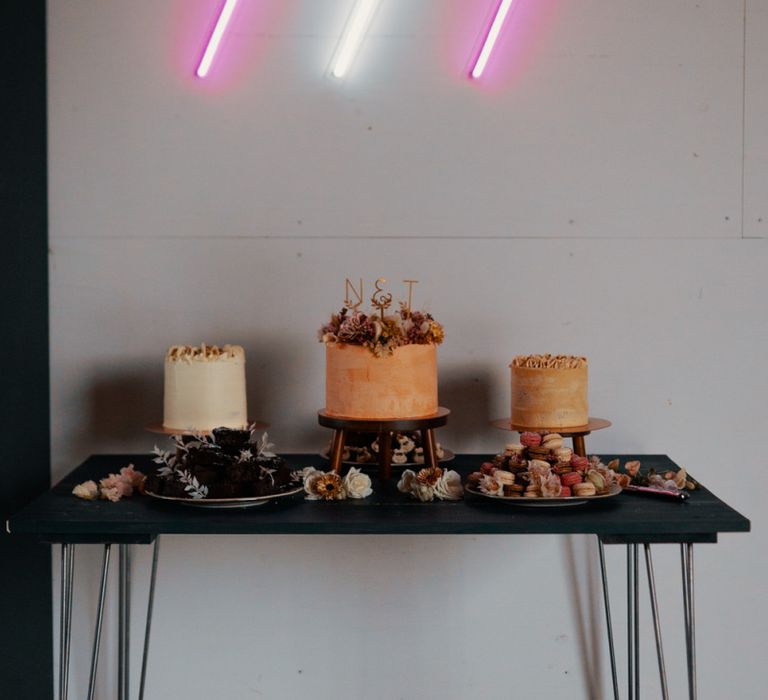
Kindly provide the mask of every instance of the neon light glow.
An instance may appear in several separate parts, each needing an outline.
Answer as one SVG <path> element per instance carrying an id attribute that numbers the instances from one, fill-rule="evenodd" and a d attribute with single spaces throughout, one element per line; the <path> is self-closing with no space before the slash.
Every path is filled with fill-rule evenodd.
<path id="1" fill-rule="evenodd" d="M 225 0 L 224 4 L 199 65 L 196 71 L 196 75 L 201 78 L 205 78 L 209 71 L 214 58 L 238 0 Z"/>
<path id="2" fill-rule="evenodd" d="M 340 40 L 332 65 L 332 75 L 337 78 L 343 78 L 348 71 L 369 27 L 372 18 L 379 4 L 379 0 L 357 0 Z"/>
<path id="3" fill-rule="evenodd" d="M 484 70 L 495 45 L 505 20 L 515 0 L 501 0 L 484 41 L 482 48 L 472 69 L 471 76 L 474 80 L 480 78 Z"/>

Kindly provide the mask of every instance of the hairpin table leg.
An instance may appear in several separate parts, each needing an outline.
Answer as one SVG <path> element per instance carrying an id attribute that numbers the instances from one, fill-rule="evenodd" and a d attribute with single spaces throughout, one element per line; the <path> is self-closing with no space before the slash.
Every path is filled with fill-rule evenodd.
<path id="1" fill-rule="evenodd" d="M 119 544 L 119 582 L 118 591 L 119 595 L 118 624 L 118 700 L 129 700 L 129 676 L 130 614 L 131 559 L 130 544 Z"/>
<path id="2" fill-rule="evenodd" d="M 690 700 L 696 700 L 697 696 L 695 638 L 694 589 L 693 543 L 681 544 L 681 551 L 683 586 L 684 617 L 685 623 L 687 664 L 689 695 Z"/>
<path id="3" fill-rule="evenodd" d="M 149 591 L 142 660 L 139 693 L 138 700 L 143 700 L 144 696 L 148 656 L 152 616 L 154 603 L 155 588 L 159 551 L 160 535 L 157 535 L 153 548 L 153 554 L 151 570 Z"/>
<path id="4" fill-rule="evenodd" d="M 61 548 L 61 575 L 60 588 L 61 592 L 60 607 L 59 679 L 59 700 L 66 700 L 68 695 L 69 652 L 70 652 L 74 562 L 74 544 L 62 543 Z"/>
<path id="5" fill-rule="evenodd" d="M 627 628 L 628 640 L 627 644 L 628 654 L 628 700 L 639 700 L 639 619 L 638 556 L 638 549 L 636 544 L 628 544 L 627 549 Z"/>
<path id="6" fill-rule="evenodd" d="M 94 694 L 100 642 L 102 626 L 108 574 L 111 544 L 106 544 L 104 548 L 104 555 L 102 571 L 96 624 L 90 672 L 88 692 L 87 696 L 88 700 L 93 700 Z"/>
<path id="7" fill-rule="evenodd" d="M 609 598 L 609 594 L 607 572 L 605 561 L 604 546 L 599 536 L 597 536 L 598 546 L 604 602 L 606 621 L 613 690 L 614 700 L 619 700 L 619 692 L 618 679 L 612 622 Z"/>
<path id="8" fill-rule="evenodd" d="M 663 700 L 669 700 L 669 696 L 662 641 L 660 618 L 657 599 L 655 581 L 650 544 L 644 544 L 647 574 L 654 627 L 656 642 L 662 696 Z"/>

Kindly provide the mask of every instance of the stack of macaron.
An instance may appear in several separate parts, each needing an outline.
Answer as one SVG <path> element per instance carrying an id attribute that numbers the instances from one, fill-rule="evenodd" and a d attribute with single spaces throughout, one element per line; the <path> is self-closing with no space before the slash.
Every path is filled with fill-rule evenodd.
<path id="1" fill-rule="evenodd" d="M 542 498 L 589 497 L 608 493 L 612 480 L 593 468 L 588 457 L 576 455 L 572 449 L 563 445 L 563 437 L 557 433 L 522 432 L 520 442 L 507 444 L 503 453 L 496 456 L 492 462 L 486 462 L 481 465 L 480 470 L 469 475 L 467 479 L 468 486 L 488 495 L 507 497 Z"/>

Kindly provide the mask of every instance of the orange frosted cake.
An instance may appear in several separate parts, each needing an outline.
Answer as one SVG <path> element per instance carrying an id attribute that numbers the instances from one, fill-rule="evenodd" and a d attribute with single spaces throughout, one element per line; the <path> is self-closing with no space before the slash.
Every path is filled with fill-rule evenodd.
<path id="1" fill-rule="evenodd" d="M 330 322 L 320 329 L 320 338 L 326 345 L 326 412 L 331 415 L 362 420 L 374 420 L 424 417 L 436 413 L 438 408 L 437 373 L 437 345 L 443 340 L 443 328 L 429 314 L 402 309 L 397 314 L 381 317 L 345 309 L 333 315 Z"/>
<path id="2" fill-rule="evenodd" d="M 210 346 L 203 343 L 200 347 L 184 346 L 173 346 L 167 351 L 165 360 L 164 395 L 164 428 L 208 432 L 215 428 L 244 428 L 247 424 L 247 411 L 244 349 L 238 345 Z"/>
<path id="3" fill-rule="evenodd" d="M 510 365 L 511 371 L 511 421 L 513 425 L 534 429 L 576 427 L 586 425 L 589 419 L 587 391 L 588 387 L 588 360 L 582 356 L 548 355 L 516 356 Z"/>

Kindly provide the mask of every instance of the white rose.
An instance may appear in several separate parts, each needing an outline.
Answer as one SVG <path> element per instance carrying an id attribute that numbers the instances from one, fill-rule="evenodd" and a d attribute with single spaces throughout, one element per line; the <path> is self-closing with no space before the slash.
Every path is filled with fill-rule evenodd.
<path id="1" fill-rule="evenodd" d="M 434 488 L 426 484 L 424 484 L 415 479 L 412 484 L 411 495 L 423 502 L 428 502 L 433 500 L 434 496 Z"/>
<path id="2" fill-rule="evenodd" d="M 456 471 L 450 470 L 446 470 L 437 482 L 434 488 L 435 496 L 441 500 L 459 500 L 463 494 L 463 489 L 460 476 Z"/>
<path id="3" fill-rule="evenodd" d="M 362 473 L 360 469 L 352 467 L 344 478 L 344 485 L 348 498 L 358 499 L 362 499 L 369 496 L 373 493 L 370 477 L 366 474 Z"/>
<path id="4" fill-rule="evenodd" d="M 400 492 L 411 494 L 412 486 L 415 480 L 416 476 L 415 472 L 411 470 L 404 470 L 402 474 L 401 478 L 398 482 L 397 487 Z"/>
<path id="5" fill-rule="evenodd" d="M 305 500 L 317 500 L 320 498 L 315 493 L 313 487 L 315 481 L 323 475 L 320 471 L 312 467 L 309 467 L 304 470 L 304 489 L 307 495 Z"/>

